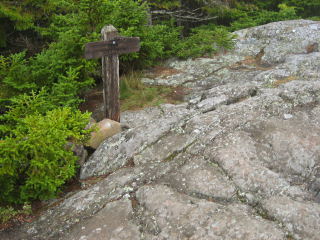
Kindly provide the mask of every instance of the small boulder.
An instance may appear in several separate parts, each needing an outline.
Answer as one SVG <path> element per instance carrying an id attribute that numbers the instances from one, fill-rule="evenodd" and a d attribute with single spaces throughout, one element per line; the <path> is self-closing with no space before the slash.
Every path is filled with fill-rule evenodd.
<path id="1" fill-rule="evenodd" d="M 100 144 L 107 138 L 112 136 L 120 132 L 121 132 L 121 126 L 119 122 L 114 121 L 110 119 L 104 119 L 95 125 L 94 125 L 97 129 L 91 133 L 91 135 L 90 139 L 87 144 L 89 146 L 92 148 L 97 149 Z"/>

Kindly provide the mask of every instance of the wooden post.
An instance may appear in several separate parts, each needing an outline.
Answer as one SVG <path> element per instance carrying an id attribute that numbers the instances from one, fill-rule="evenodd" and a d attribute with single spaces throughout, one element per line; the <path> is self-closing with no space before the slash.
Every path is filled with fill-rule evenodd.
<path id="1" fill-rule="evenodd" d="M 101 31 L 102 37 L 102 41 L 96 42 L 90 42 L 86 44 L 85 49 L 85 53 L 84 55 L 86 59 L 102 58 L 102 67 L 103 89 L 103 93 L 104 117 L 120 122 L 120 109 L 119 76 L 119 54 L 124 54 L 128 53 L 137 52 L 140 50 L 140 37 L 125 37 L 119 36 L 117 29 L 110 25 L 103 27 Z"/>
<path id="2" fill-rule="evenodd" d="M 106 118 L 108 118 L 118 122 L 120 122 L 120 107 L 119 84 L 119 62 L 118 53 L 113 54 L 102 57 L 102 68 L 103 90 L 104 112 Z M 111 40 L 119 36 L 117 29 L 113 25 L 109 25 L 102 28 L 101 32 L 102 36 L 102 40 L 106 41 Z"/>

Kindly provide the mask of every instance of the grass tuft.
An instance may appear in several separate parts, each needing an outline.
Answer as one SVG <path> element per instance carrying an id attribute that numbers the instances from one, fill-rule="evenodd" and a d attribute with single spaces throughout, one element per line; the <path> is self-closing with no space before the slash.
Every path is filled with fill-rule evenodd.
<path id="1" fill-rule="evenodd" d="M 127 74 L 120 79 L 120 91 L 121 111 L 132 110 L 136 110 L 152 106 L 157 106 L 163 103 L 177 103 L 180 102 L 172 97 L 176 92 L 176 88 L 165 86 L 149 86 L 142 83 L 141 79 L 143 75 L 141 72 L 132 72 Z"/>
<path id="2" fill-rule="evenodd" d="M 276 81 L 272 83 L 272 87 L 276 88 L 283 84 L 285 84 L 289 82 L 297 79 L 297 77 L 293 76 L 290 76 L 277 80 Z"/>

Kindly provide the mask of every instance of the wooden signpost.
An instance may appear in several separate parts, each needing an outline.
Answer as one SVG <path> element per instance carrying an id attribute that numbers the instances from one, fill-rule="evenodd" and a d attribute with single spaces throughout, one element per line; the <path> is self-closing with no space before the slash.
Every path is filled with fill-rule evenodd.
<path id="1" fill-rule="evenodd" d="M 118 55 L 127 53 L 136 52 L 140 50 L 140 39 L 137 37 L 120 37 L 117 30 L 113 25 L 109 25 L 104 27 L 101 31 L 103 41 L 95 42 L 91 42 L 85 45 L 85 58 L 87 59 L 102 58 L 102 67 L 103 89 L 104 113 L 106 118 L 112 119 L 112 120 L 120 122 L 120 109 L 119 86 L 119 60 Z"/>

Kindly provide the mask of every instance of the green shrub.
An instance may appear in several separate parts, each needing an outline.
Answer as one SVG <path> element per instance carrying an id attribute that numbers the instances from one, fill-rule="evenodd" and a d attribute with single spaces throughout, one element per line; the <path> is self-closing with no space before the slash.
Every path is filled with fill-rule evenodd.
<path id="1" fill-rule="evenodd" d="M 187 38 L 181 41 L 176 47 L 176 55 L 181 58 L 193 57 L 197 57 L 209 53 L 214 53 L 220 49 L 231 49 L 234 44 L 233 40 L 234 36 L 227 31 L 226 29 L 222 28 L 207 29 L 199 27 L 201 28 L 194 28 L 191 35 Z"/>
<path id="2" fill-rule="evenodd" d="M 310 20 L 316 21 L 320 21 L 320 16 L 317 16 L 308 18 Z"/>
<path id="3" fill-rule="evenodd" d="M 58 108 L 52 102 L 48 93 L 45 89 L 43 89 L 37 93 L 33 91 L 29 94 L 22 94 L 10 99 L 10 101 L 5 101 L 4 105 L 9 110 L 4 114 L 0 115 L 0 139 L 11 134 L 18 124 L 22 122 L 24 118 L 30 115 L 38 114 L 45 115 L 46 112 Z"/>
<path id="4" fill-rule="evenodd" d="M 8 38 L 9 33 L 12 34 L 12 32 L 10 28 L 14 28 L 16 30 L 24 30 L 29 29 L 33 27 L 33 18 L 31 14 L 30 13 L 22 12 L 22 8 L 20 8 L 13 3 L 13 1 L 3 1 L 1 2 L 0 3 L 0 48 L 5 47 L 7 46 Z"/>
<path id="5" fill-rule="evenodd" d="M 141 47 L 140 51 L 136 55 L 135 59 L 131 59 L 132 54 L 125 56 L 121 57 L 122 63 L 125 68 L 130 68 L 126 66 L 132 66 L 136 68 L 143 68 L 155 65 L 160 61 L 175 55 L 175 46 L 179 43 L 180 39 L 180 32 L 181 28 L 176 28 L 164 25 L 154 25 L 152 26 L 144 26 L 141 30 L 140 36 L 141 40 Z"/>
<path id="6" fill-rule="evenodd" d="M 22 53 L 13 54 L 7 57 L 0 56 L 0 83 L 7 86 L 11 91 L 11 93 L 21 92 L 30 90 L 36 87 L 35 82 L 31 78 L 30 74 L 29 61 L 25 58 L 26 52 L 20 52 Z"/>
<path id="7" fill-rule="evenodd" d="M 13 207 L 9 207 L 3 208 L 5 207 L 0 207 L 0 223 L 4 223 L 9 221 L 11 219 L 18 214 L 18 210 L 17 212 Z"/>
<path id="8" fill-rule="evenodd" d="M 87 138 L 88 130 L 83 130 L 89 119 L 89 114 L 83 114 L 78 111 L 73 111 L 69 108 L 64 107 L 52 110 L 47 112 L 43 115 L 39 113 L 29 114 L 17 122 L 16 126 L 11 130 L 10 134 L 0 140 L 0 186 L 1 190 L 0 197 L 0 202 L 11 203 L 20 203 L 35 199 L 48 199 L 54 197 L 60 187 L 69 179 L 74 176 L 76 168 L 76 158 L 70 149 L 66 148 L 67 142 L 71 141 L 75 143 L 83 141 Z"/>
<path id="9" fill-rule="evenodd" d="M 20 214 L 27 215 L 31 214 L 31 205 L 27 204 L 24 204 L 21 210 L 17 210 L 10 206 L 6 207 L 0 207 L 0 224 L 2 224 L 7 222 L 14 218 L 16 216 Z"/>
<path id="10" fill-rule="evenodd" d="M 76 37 L 70 33 L 65 33 L 65 34 L 60 42 L 51 44 L 50 47 L 34 57 L 27 59 L 24 52 L 13 54 L 7 57 L 1 56 L 0 59 L 0 83 L 7 92 L 0 94 L 9 97 L 14 96 L 20 93 L 30 93 L 32 90 L 37 91 L 42 88 L 45 87 L 56 96 L 60 96 L 64 95 L 64 100 L 78 102 L 77 95 L 92 85 L 94 81 L 93 78 L 88 75 L 88 72 L 92 71 L 96 65 L 94 62 L 86 61 L 80 57 L 82 54 L 82 48 L 84 44 L 79 43 L 75 44 L 73 41 L 77 42 Z M 67 38 L 70 34 L 74 37 Z M 70 95 L 67 100 L 66 95 Z"/>
<path id="11" fill-rule="evenodd" d="M 79 102 L 76 96 L 92 85 L 94 78 L 99 78 L 101 73 L 97 72 L 99 60 L 88 61 L 83 58 L 83 49 L 85 44 L 90 41 L 99 40 L 101 28 L 105 25 L 112 24 L 118 29 L 120 34 L 124 36 L 138 36 L 141 40 L 141 48 L 139 52 L 121 56 L 121 70 L 126 73 L 134 68 L 143 68 L 154 65 L 159 61 L 173 56 L 178 52 L 180 57 L 196 56 L 201 55 L 206 51 L 213 51 L 212 43 L 217 43 L 217 48 L 222 38 L 226 44 L 230 44 L 224 30 L 194 30 L 191 36 L 184 39 L 180 39 L 181 28 L 174 26 L 174 20 L 170 21 L 165 25 L 161 24 L 151 26 L 147 26 L 147 5 L 139 1 L 127 0 L 99 1 L 83 0 L 79 1 L 69 0 L 63 0 L 60 6 L 64 6 L 65 12 L 58 7 L 58 1 L 54 1 L 50 4 L 48 0 L 43 5 L 31 0 L 28 8 L 32 10 L 39 9 L 41 15 L 47 20 L 39 22 L 40 26 L 35 28 L 41 35 L 43 41 L 48 41 L 47 48 L 30 58 L 27 51 L 0 58 L 0 84 L 4 92 L 0 96 L 10 97 L 22 93 L 28 93 L 32 91 L 38 91 L 45 86 L 52 96 L 63 96 L 64 101 L 74 101 L 74 105 Z M 41 14 L 46 5 L 48 9 L 48 18 Z M 54 14 L 55 8 L 59 14 Z M 189 48 L 195 44 L 196 48 Z"/>
<path id="12" fill-rule="evenodd" d="M 302 0 L 304 1 L 298 0 L 284 0 L 283 2 L 289 6 L 291 6 L 295 8 L 298 15 L 305 18 L 306 17 L 315 17 L 320 16 L 320 1 L 318 0 Z"/>
<path id="13" fill-rule="evenodd" d="M 245 14 L 233 22 L 231 24 L 230 30 L 234 31 L 237 30 L 245 28 L 252 27 L 272 22 L 288 20 L 293 19 L 297 19 L 298 17 L 296 14 L 295 8 L 293 7 L 288 7 L 287 5 L 283 4 L 279 4 L 278 7 L 281 10 L 278 12 L 274 11 L 262 10 L 254 10 L 245 12 Z"/>

